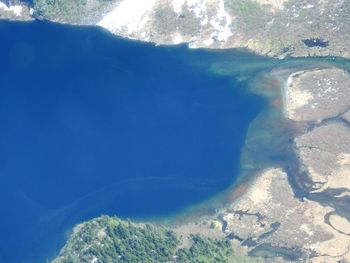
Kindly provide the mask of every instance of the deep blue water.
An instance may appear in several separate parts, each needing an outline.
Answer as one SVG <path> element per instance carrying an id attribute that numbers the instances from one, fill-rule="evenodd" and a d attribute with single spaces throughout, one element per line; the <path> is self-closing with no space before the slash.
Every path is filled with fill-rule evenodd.
<path id="1" fill-rule="evenodd" d="M 76 223 L 104 214 L 135 218 L 154 217 L 174 214 L 186 207 L 205 200 L 232 185 L 239 173 L 240 152 L 244 142 L 248 125 L 257 114 L 263 110 L 265 102 L 262 98 L 245 92 L 245 88 L 231 77 L 222 77 L 211 74 L 206 70 L 215 59 L 225 57 L 227 53 L 188 50 L 185 46 L 161 47 L 118 39 L 96 28 L 62 26 L 40 22 L 23 24 L 19 23 L 0 22 L 0 212 L 0 262 L 42 262 L 44 257 L 58 252 L 58 246 L 62 245 L 65 232 Z"/>

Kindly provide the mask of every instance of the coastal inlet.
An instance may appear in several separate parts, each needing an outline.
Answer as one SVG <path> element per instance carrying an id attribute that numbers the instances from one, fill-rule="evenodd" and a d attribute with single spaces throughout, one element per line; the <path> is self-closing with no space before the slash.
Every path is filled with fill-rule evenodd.
<path id="1" fill-rule="evenodd" d="M 213 63 L 228 57 L 254 62 L 266 60 L 245 53 L 233 52 L 211 52 L 200 50 L 189 50 L 186 46 L 160 47 L 119 39 L 97 28 L 63 26 L 42 22 L 20 23 L 0 22 L 0 34 L 7 37 L 0 42 L 0 49 L 4 51 L 0 64 L 0 117 L 2 125 L 0 131 L 0 195 L 2 200 L 0 250 L 0 258 L 6 263 L 26 261 L 42 262 L 57 253 L 65 238 L 65 233 L 77 223 L 104 214 L 133 218 L 152 218 L 176 214 L 188 207 L 204 201 L 223 191 L 233 184 L 240 173 L 240 157 L 249 124 L 266 106 L 266 100 L 261 96 L 247 92 L 246 82 L 237 80 L 240 73 L 224 76 L 210 71 Z"/>

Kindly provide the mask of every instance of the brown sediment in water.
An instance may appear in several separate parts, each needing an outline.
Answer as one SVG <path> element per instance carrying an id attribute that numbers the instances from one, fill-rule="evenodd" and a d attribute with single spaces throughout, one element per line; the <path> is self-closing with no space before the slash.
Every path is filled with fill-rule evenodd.
<path id="1" fill-rule="evenodd" d="M 316 257 L 311 262 L 335 262 L 343 257 L 350 260 L 350 253 L 343 244 L 349 241 L 348 233 L 344 230 L 344 225 L 348 225 L 347 217 L 349 209 L 347 195 L 333 197 L 331 192 L 309 194 L 312 183 L 306 171 L 302 170 L 300 157 L 295 148 L 295 139 L 311 130 L 309 121 L 295 121 L 286 118 L 284 112 L 286 78 L 295 71 L 300 71 L 300 68 L 287 69 L 283 68 L 268 72 L 262 77 L 262 81 L 255 80 L 256 87 L 251 87 L 255 93 L 265 95 L 269 100 L 269 106 L 267 110 L 253 121 L 247 133 L 246 143 L 242 155 L 242 177 L 225 194 L 221 200 L 225 205 L 212 216 L 200 219 L 193 222 L 210 222 L 214 229 L 219 226 L 226 237 L 232 237 L 239 247 L 243 246 L 252 252 L 272 252 L 272 258 L 283 256 L 287 261 L 291 258 L 303 258 Z M 328 223 L 324 220 L 330 213 L 335 214 Z M 332 189 L 339 193 L 349 193 L 340 189 Z M 270 247 L 262 246 L 272 243 Z M 200 223 L 203 228 L 205 223 Z M 340 239 L 342 244 L 337 244 Z M 346 232 L 346 236 L 340 232 Z"/>
<path id="2" fill-rule="evenodd" d="M 271 105 L 276 108 L 279 109 L 281 109 L 282 111 L 283 107 L 283 102 L 281 98 L 277 98 L 271 102 Z"/>
<path id="3" fill-rule="evenodd" d="M 242 164 L 241 174 L 236 182 L 225 191 L 212 198 L 198 205 L 190 207 L 181 213 L 169 220 L 173 223 L 180 224 L 193 221 L 199 221 L 203 218 L 214 217 L 234 203 L 239 202 L 239 199 L 244 196 L 264 170 L 273 167 L 280 167 L 289 171 L 299 174 L 299 164 L 293 149 L 293 142 L 295 137 L 303 134 L 308 126 L 306 122 L 297 122 L 286 118 L 283 113 L 284 105 L 283 94 L 284 90 L 282 87 L 285 83 L 285 77 L 294 70 L 283 68 L 279 68 L 261 73 L 249 82 L 249 91 L 265 97 L 268 101 L 268 106 L 251 124 L 248 129 L 245 146 L 243 147 L 241 156 Z M 291 180 L 295 182 L 295 187 L 300 188 L 303 176 L 296 176 Z M 251 134 L 250 130 L 254 131 Z"/>
<path id="4" fill-rule="evenodd" d="M 249 182 L 244 182 L 237 186 L 238 187 L 233 188 L 232 192 L 228 195 L 227 200 L 230 203 L 234 202 L 242 196 L 243 196 L 245 192 L 246 192 L 249 187 Z"/>
<path id="5" fill-rule="evenodd" d="M 267 82 L 264 85 L 266 90 L 273 89 L 273 90 L 277 88 L 278 89 L 279 89 L 280 81 L 278 79 L 274 78 L 269 78 Z"/>
<path id="6" fill-rule="evenodd" d="M 259 81 L 254 79 L 251 85 L 252 92 L 266 97 L 269 101 L 267 108 L 251 123 L 247 132 L 246 143 L 242 150 L 241 165 L 242 169 L 241 174 L 236 182 L 224 192 L 218 195 L 211 200 L 208 200 L 196 206 L 188 208 L 185 212 L 180 214 L 175 220 L 170 220 L 178 224 L 199 220 L 205 217 L 214 217 L 244 196 L 250 188 L 255 182 L 257 178 L 264 169 L 277 166 L 282 167 L 286 165 L 285 163 L 294 160 L 290 155 L 290 144 L 295 136 L 300 133 L 304 129 L 303 125 L 288 120 L 283 117 L 283 101 L 280 87 L 281 83 L 280 79 L 270 72 L 259 75 Z M 280 160 L 270 160 L 280 158 Z"/>

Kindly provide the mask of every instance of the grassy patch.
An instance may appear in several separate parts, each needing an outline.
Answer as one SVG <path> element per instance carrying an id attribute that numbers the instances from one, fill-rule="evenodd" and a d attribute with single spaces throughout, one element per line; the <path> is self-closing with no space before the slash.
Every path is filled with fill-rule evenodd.
<path id="1" fill-rule="evenodd" d="M 225 5 L 230 11 L 240 24 L 240 26 L 250 30 L 261 30 L 261 26 L 268 20 L 268 14 L 267 10 L 263 8 L 260 4 L 253 0 L 225 0 Z"/>

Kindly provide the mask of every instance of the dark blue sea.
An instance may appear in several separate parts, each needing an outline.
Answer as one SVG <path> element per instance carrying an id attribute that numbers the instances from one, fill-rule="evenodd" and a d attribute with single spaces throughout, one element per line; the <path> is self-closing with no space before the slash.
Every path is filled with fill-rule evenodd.
<path id="1" fill-rule="evenodd" d="M 64 26 L 42 22 L 20 23 L 0 22 L 0 262 L 10 263 L 29 262 L 39 263 L 58 253 L 68 232 L 75 224 L 103 214 L 135 219 L 168 216 L 208 199 L 223 191 L 233 184 L 240 172 L 240 155 L 249 123 L 267 106 L 264 98 L 246 92 L 245 82 L 239 81 L 233 76 L 223 76 L 209 71 L 215 61 L 227 58 L 243 59 L 249 54 L 199 50 L 190 50 L 186 46 L 164 47 L 119 39 L 98 28 Z"/>

